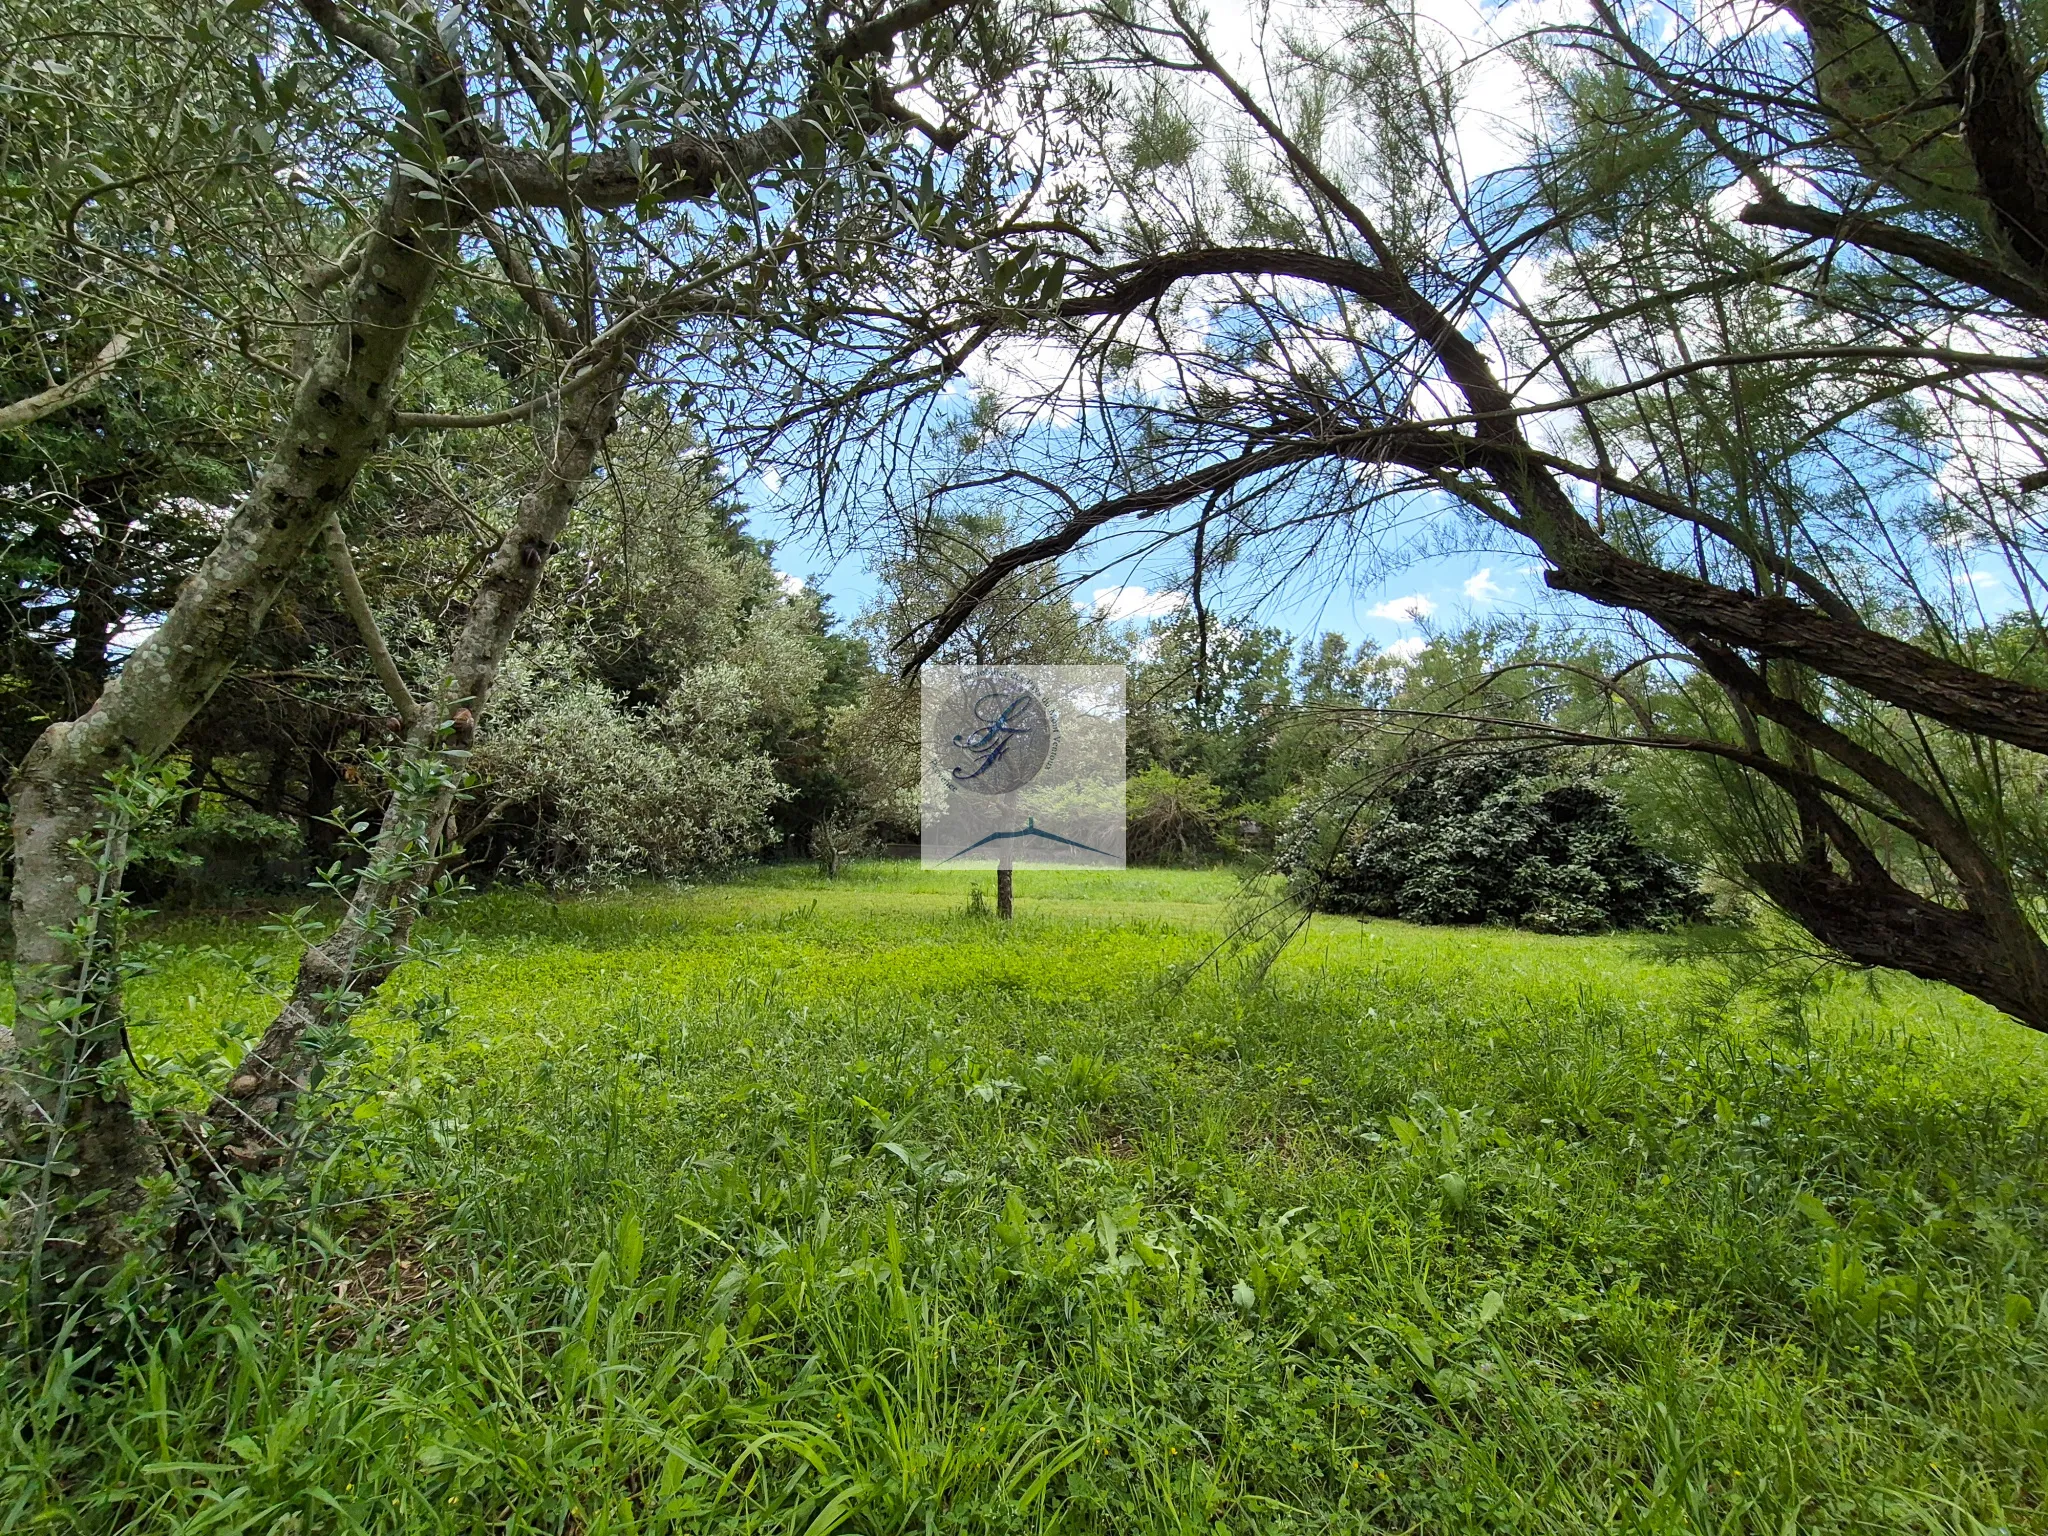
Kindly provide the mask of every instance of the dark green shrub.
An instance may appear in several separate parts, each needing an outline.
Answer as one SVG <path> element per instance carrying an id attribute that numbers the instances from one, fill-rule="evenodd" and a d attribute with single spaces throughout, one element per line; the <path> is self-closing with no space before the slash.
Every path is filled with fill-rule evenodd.
<path id="1" fill-rule="evenodd" d="M 285 816 L 269 814 L 221 797 L 200 796 L 190 820 L 177 824 L 165 822 L 137 832 L 130 839 L 131 861 L 123 882 L 134 898 L 145 903 L 191 906 L 231 903 L 246 897 L 301 891 L 314 873 L 299 823 Z"/>
<path id="2" fill-rule="evenodd" d="M 1703 916 L 1708 902 L 1688 870 L 1641 844 L 1613 792 L 1586 778 L 1558 781 L 1501 757 L 1425 766 L 1406 779 L 1377 818 L 1361 816 L 1325 861 L 1303 861 L 1295 873 L 1299 887 L 1318 910 L 1441 924 L 1494 923 L 1556 933 L 1585 933 L 1617 928 L 1662 929 Z"/>

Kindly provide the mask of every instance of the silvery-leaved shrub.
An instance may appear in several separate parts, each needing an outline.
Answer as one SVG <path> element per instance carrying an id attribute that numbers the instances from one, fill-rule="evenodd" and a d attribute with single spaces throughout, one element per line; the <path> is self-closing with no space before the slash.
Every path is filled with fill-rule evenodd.
<path id="1" fill-rule="evenodd" d="M 681 877 L 726 865 L 757 852 L 769 836 L 768 811 L 784 793 L 767 756 L 755 746 L 751 726 L 760 701 L 742 668 L 722 660 L 690 669 L 653 708 L 634 708 L 581 672 L 559 651 L 525 650 L 509 659 L 472 764 L 482 783 L 480 833 L 519 829 L 504 865 L 512 872 L 580 883 L 609 883 L 636 876 Z"/>

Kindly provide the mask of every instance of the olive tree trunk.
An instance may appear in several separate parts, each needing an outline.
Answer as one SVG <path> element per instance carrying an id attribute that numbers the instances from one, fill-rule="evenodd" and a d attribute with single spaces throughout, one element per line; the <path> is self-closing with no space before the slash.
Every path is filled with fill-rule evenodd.
<path id="1" fill-rule="evenodd" d="M 434 701 L 414 726 L 368 863 L 333 934 L 303 952 L 291 998 L 246 1057 L 207 1118 L 196 1153 L 200 1174 L 218 1188 L 242 1170 L 272 1165 L 293 1145 L 296 1102 L 318 1057 L 308 1038 L 351 1015 L 403 960 L 414 918 L 442 857 L 441 840 L 459 792 L 463 761 L 499 668 L 613 423 L 621 395 L 638 359 L 631 344 L 618 348 L 604 374 L 567 398 L 538 482 L 522 499 L 514 519 L 485 568 Z"/>
<path id="2" fill-rule="evenodd" d="M 128 1247 L 123 1224 L 141 1201 L 139 1176 L 160 1161 L 146 1128 L 135 1119 L 111 1068 L 126 1048 L 120 1011 L 111 1005 L 78 1009 L 71 1000 L 104 990 L 85 971 L 95 960 L 76 935 L 83 910 L 111 900 L 91 853 L 109 774 L 167 751 L 260 628 L 279 589 L 389 431 L 396 382 L 408 340 L 455 239 L 447 202 L 416 197 L 414 182 L 395 176 L 345 291 L 338 320 L 300 386 L 270 462 L 158 629 L 129 655 L 120 672 L 83 716 L 51 725 L 30 749 L 8 789 L 16 837 L 12 897 L 15 1021 L 11 1032 L 0 1031 L 0 1079 L 6 1083 L 5 1120 L 14 1167 L 58 1172 L 48 1197 L 36 1198 L 30 1181 L 8 1215 L 12 1239 L 52 1246 L 53 1272 L 72 1282 L 117 1260 Z"/>

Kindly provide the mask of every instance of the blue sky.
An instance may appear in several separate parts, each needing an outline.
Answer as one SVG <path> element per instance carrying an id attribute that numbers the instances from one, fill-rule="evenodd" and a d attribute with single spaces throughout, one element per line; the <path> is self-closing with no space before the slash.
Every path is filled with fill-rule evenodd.
<path id="1" fill-rule="evenodd" d="M 1382 649 L 1414 650 L 1429 631 L 1451 632 L 1479 618 L 1564 616 L 1569 609 L 1589 614 L 1587 606 L 1548 591 L 1532 552 L 1497 551 L 1419 555 L 1382 579 L 1362 581 L 1339 561 L 1297 570 L 1285 585 L 1255 605 L 1216 604 L 1221 616 L 1277 626 L 1302 639 L 1334 630 L 1353 642 L 1369 640 Z M 748 507 L 751 531 L 777 542 L 776 566 L 825 594 L 835 615 L 843 621 L 856 617 L 874 598 L 878 583 L 858 553 L 835 557 L 815 540 L 793 533 L 780 509 L 783 497 L 751 475 L 736 488 Z M 1142 617 L 1176 601 L 1171 575 L 1128 560 L 1088 576 L 1086 566 L 1071 565 L 1079 600 L 1118 604 L 1118 617 Z M 2023 605 L 2013 579 L 1998 567 L 1994 550 L 1979 550 L 1959 582 L 1958 595 L 1980 623 L 1993 621 Z M 1089 566 L 1105 564 L 1100 554 Z"/>
<path id="2" fill-rule="evenodd" d="M 1338 561 L 1299 570 L 1278 590 L 1251 606 L 1222 602 L 1224 616 L 1277 626 L 1301 638 L 1335 630 L 1351 641 L 1370 640 L 1380 647 L 1416 646 L 1426 629 L 1454 630 L 1477 618 L 1535 614 L 1554 604 L 1529 554 L 1498 552 L 1419 556 L 1385 579 L 1362 583 Z M 825 594 L 835 616 L 852 619 L 874 599 L 878 583 L 859 553 L 836 556 L 815 539 L 792 531 L 780 509 L 783 497 L 752 475 L 736 487 L 747 506 L 749 527 L 756 535 L 777 541 L 776 566 Z M 1080 581 L 1076 599 L 1114 606 L 1118 617 L 1142 617 L 1178 600 L 1169 574 L 1128 559 L 1091 576 L 1087 572 L 1106 563 L 1099 553 L 1095 560 L 1068 568 Z"/>

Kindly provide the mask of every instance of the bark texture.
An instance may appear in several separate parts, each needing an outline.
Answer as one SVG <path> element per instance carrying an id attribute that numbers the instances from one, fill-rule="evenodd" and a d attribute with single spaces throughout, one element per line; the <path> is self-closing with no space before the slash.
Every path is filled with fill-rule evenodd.
<path id="1" fill-rule="evenodd" d="M 1858 878 L 1815 863 L 1757 864 L 1748 868 L 1764 892 L 1812 934 L 1857 964 L 1903 970 L 1916 976 L 1957 986 L 2035 1029 L 2048 1031 L 2048 995 L 2039 970 L 2025 948 L 2016 949 L 1996 924 L 1969 910 L 1958 910 L 1926 899 L 1879 872 Z"/>
<path id="2" fill-rule="evenodd" d="M 2048 135 L 2044 130 L 2035 67 L 2013 32 L 1997 0 L 1919 0 L 1906 11 L 1918 23 L 1945 72 L 1949 95 L 1960 104 L 1961 138 L 2003 240 L 2013 257 L 2037 273 L 2048 267 Z"/>
<path id="3" fill-rule="evenodd" d="M 392 399 L 407 341 L 454 239 L 445 203 L 416 199 L 411 181 L 395 176 L 336 325 L 300 386 L 273 457 L 158 630 L 135 649 L 89 710 L 76 719 L 51 725 L 26 755 L 9 789 L 16 833 L 12 910 L 16 1020 L 11 1036 L 0 1032 L 0 1072 L 11 1084 L 8 1138 L 23 1161 L 69 1168 L 53 1198 L 72 1214 L 64 1257 L 71 1276 L 117 1260 L 127 1247 L 122 1223 L 141 1201 L 137 1176 L 155 1157 L 121 1090 L 102 1073 L 124 1050 L 119 1011 L 113 1007 L 65 1017 L 63 1000 L 95 987 L 73 934 L 83 904 L 97 898 L 91 865 L 81 852 L 102 817 L 98 798 L 110 774 L 132 761 L 153 759 L 171 746 L 259 629 L 276 594 L 388 432 Z"/>
<path id="4" fill-rule="evenodd" d="M 399 777 L 367 866 L 342 920 L 328 940 L 304 951 L 291 998 L 248 1055 L 208 1116 L 196 1150 L 200 1174 L 218 1188 L 241 1170 L 268 1166 L 290 1152 L 296 1132 L 295 1106 L 318 1058 L 308 1036 L 351 1015 L 403 959 L 414 916 L 440 862 L 440 835 L 454 807 L 461 763 L 519 622 L 537 593 L 545 568 L 614 421 L 622 390 L 638 359 L 637 345 L 615 351 L 604 378 L 568 397 L 539 481 L 526 495 L 485 569 L 451 653 L 449 672 L 433 704 L 408 735 L 409 752 L 424 765 L 437 758 L 439 771 Z"/>

